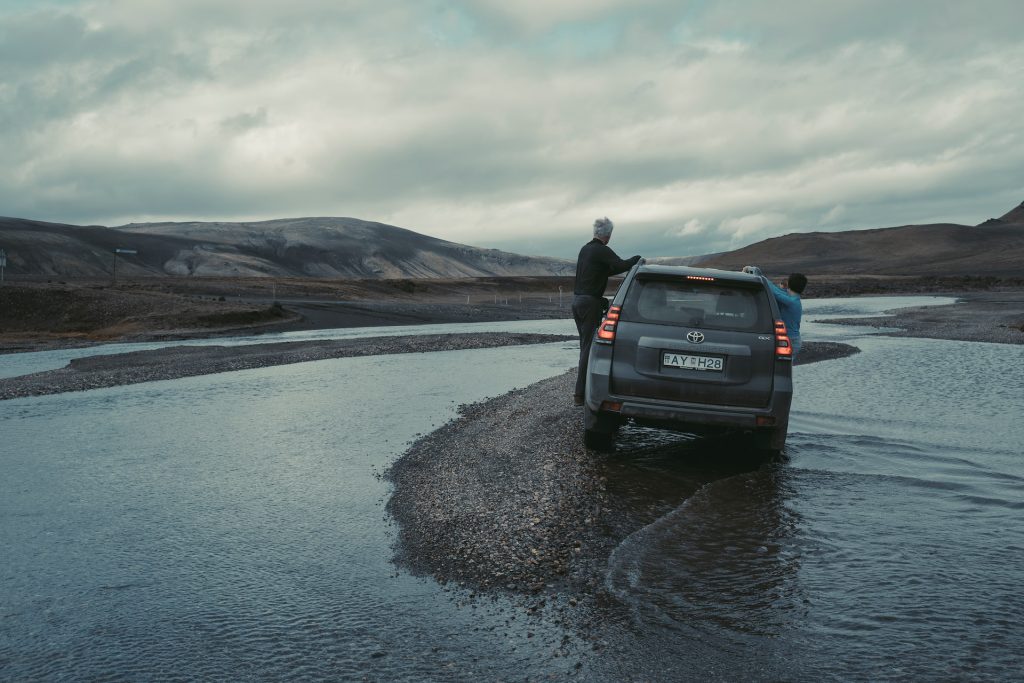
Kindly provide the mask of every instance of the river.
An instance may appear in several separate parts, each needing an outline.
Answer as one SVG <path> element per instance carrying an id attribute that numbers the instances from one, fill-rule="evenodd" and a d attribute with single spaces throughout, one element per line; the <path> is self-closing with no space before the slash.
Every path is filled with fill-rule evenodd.
<path id="1" fill-rule="evenodd" d="M 1024 473 L 1020 445 L 1024 436 L 1024 347 L 884 337 L 857 328 L 808 323 L 804 338 L 849 341 L 864 351 L 850 358 L 799 367 L 786 459 L 754 466 L 708 463 L 705 444 L 683 439 L 652 449 L 647 431 L 624 428 L 617 455 L 607 465 L 611 490 L 625 507 L 676 496 L 671 511 L 625 537 L 609 558 L 604 590 L 611 597 L 587 616 L 602 645 L 595 648 L 573 625 L 523 613 L 509 597 L 468 600 L 463 591 L 409 575 L 391 563 L 395 535 L 383 507 L 391 488 L 380 476 L 415 437 L 454 417 L 457 406 L 558 374 L 575 363 L 575 344 L 339 359 L 0 402 L 0 680 L 520 680 L 574 674 L 582 680 L 1008 679 L 1024 670 L 1021 583 L 1024 578 Z M 868 314 L 895 307 L 892 298 L 815 301 L 821 315 Z M 444 326 L 448 329 L 564 330 L 567 321 Z M 56 357 L 18 354 L 2 358 L 11 372 L 60 362 Z"/>

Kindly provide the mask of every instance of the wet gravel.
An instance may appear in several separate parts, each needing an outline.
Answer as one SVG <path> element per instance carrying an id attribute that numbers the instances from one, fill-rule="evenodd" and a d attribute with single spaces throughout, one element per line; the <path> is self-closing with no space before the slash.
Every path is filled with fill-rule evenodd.
<path id="1" fill-rule="evenodd" d="M 636 529 L 623 527 L 618 502 L 610 497 L 602 464 L 610 456 L 586 450 L 582 444 L 582 411 L 571 403 L 576 370 L 475 404 L 460 406 L 460 417 L 415 442 L 387 473 L 395 488 L 386 508 L 397 524 L 396 561 L 411 571 L 476 592 L 500 592 L 529 596 L 528 611 L 543 610 L 547 601 L 565 598 L 560 605 L 575 607 L 574 593 L 590 594 L 599 584 L 608 553 L 616 541 Z M 800 353 L 799 365 L 851 355 L 859 350 L 847 344 L 807 342 Z"/>
<path id="2" fill-rule="evenodd" d="M 794 365 L 799 366 L 826 360 L 831 360 L 846 357 L 860 352 L 859 348 L 847 344 L 835 342 L 804 342 L 800 352 L 798 355 Z"/>
<path id="3" fill-rule="evenodd" d="M 399 524 L 398 561 L 418 572 L 430 574 L 441 581 L 467 582 L 474 588 L 536 593 L 569 574 L 599 517 L 604 496 L 595 458 L 583 448 L 577 426 L 581 414 L 571 401 L 574 371 L 461 409 L 461 417 L 417 441 L 388 473 L 395 487 L 387 509 Z"/>
<path id="4" fill-rule="evenodd" d="M 954 304 L 943 306 L 911 307 L 890 311 L 891 315 L 872 317 L 836 318 L 819 320 L 824 323 L 889 328 L 884 334 L 889 336 L 929 338 L 962 341 L 1014 344 L 1024 344 L 1024 294 L 1017 290 L 972 292 L 952 295 L 961 299 Z"/>
<path id="5" fill-rule="evenodd" d="M 562 335 L 513 333 L 466 333 L 455 334 L 378 337 L 344 340 L 309 341 L 237 346 L 185 346 L 118 354 L 92 356 L 73 360 L 64 368 L 0 380 L 0 400 L 84 390 L 295 363 L 345 357 L 458 350 L 556 342 L 576 338 Z"/>

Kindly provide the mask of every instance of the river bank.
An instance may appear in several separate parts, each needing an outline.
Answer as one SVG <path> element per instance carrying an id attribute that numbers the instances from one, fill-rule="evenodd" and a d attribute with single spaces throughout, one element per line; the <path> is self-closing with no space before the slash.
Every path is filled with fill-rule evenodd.
<path id="1" fill-rule="evenodd" d="M 928 338 L 962 341 L 1016 344 L 1024 344 L 1024 292 L 1017 290 L 1002 291 L 981 291 L 950 293 L 959 300 L 952 305 L 904 308 L 894 311 L 892 315 L 869 317 L 824 319 L 819 322 L 865 326 L 896 329 L 882 333 L 891 336 Z"/>
<path id="2" fill-rule="evenodd" d="M 250 279 L 148 280 L 111 285 L 98 282 L 15 283 L 0 289 L 0 354 L 83 347 L 114 342 L 168 341 L 281 332 L 358 327 L 570 318 L 571 278 L 482 278 L 465 280 L 295 281 L 273 283 Z M 959 299 L 955 309 L 937 314 L 935 308 L 899 317 L 913 336 L 1013 343 L 1024 337 L 1024 290 L 1017 281 L 960 277 L 932 278 L 835 277 L 813 279 L 808 298 L 892 295 L 943 295 Z M 879 326 L 891 326 L 896 318 L 879 318 Z"/>
<path id="3" fill-rule="evenodd" d="M 390 337 L 376 337 L 338 340 L 287 342 L 241 346 L 181 346 L 119 354 L 90 356 L 73 360 L 63 368 L 16 377 L 0 379 L 0 400 L 84 390 L 295 363 L 346 357 L 443 351 L 544 343 L 575 340 L 573 336 L 517 333 L 471 333 L 465 334 L 421 335 Z"/>
<path id="4" fill-rule="evenodd" d="M 507 277 L 448 280 L 319 280 L 298 278 L 271 282 L 264 278 L 154 278 L 118 282 L 82 280 L 7 283 L 0 291 L 0 354 L 78 348 L 114 342 L 170 341 L 281 332 L 359 327 L 542 319 L 571 317 L 570 304 L 571 278 Z"/>

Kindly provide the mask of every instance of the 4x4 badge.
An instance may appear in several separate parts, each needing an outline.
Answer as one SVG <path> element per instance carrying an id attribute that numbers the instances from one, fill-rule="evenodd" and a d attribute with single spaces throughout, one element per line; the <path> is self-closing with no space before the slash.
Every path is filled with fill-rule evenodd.
<path id="1" fill-rule="evenodd" d="M 687 340 L 693 343 L 700 343 L 704 341 L 704 334 L 696 331 L 690 331 L 686 336 Z"/>

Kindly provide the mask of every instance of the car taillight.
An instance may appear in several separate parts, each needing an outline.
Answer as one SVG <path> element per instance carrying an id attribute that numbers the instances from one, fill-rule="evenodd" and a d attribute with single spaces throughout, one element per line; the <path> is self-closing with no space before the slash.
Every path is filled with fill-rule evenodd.
<path id="1" fill-rule="evenodd" d="M 782 360 L 792 360 L 793 351 L 790 339 L 784 322 L 780 320 L 775 320 L 776 358 Z"/>
<path id="2" fill-rule="evenodd" d="M 616 327 L 621 311 L 621 307 L 617 306 L 611 306 L 608 311 L 604 319 L 598 329 L 596 342 L 605 343 L 611 343 L 615 340 Z"/>

